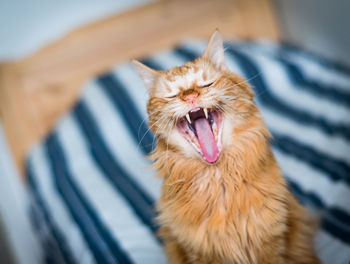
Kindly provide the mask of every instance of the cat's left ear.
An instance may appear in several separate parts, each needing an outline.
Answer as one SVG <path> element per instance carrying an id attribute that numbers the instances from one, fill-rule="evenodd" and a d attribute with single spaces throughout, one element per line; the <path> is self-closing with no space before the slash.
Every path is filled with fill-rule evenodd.
<path id="1" fill-rule="evenodd" d="M 146 87 L 149 92 L 153 89 L 155 83 L 159 75 L 159 72 L 151 68 L 136 60 L 133 60 L 132 63 L 135 69 L 143 81 Z"/>
<path id="2" fill-rule="evenodd" d="M 219 31 L 217 29 L 213 34 L 210 39 L 207 47 L 202 57 L 209 59 L 216 67 L 222 70 L 228 70 L 227 66 L 225 62 L 224 52 L 223 41 L 222 37 Z"/>

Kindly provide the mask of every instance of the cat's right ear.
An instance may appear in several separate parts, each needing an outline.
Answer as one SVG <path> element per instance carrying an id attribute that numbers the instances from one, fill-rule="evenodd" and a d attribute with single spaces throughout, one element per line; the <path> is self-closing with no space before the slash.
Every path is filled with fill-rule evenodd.
<path id="1" fill-rule="evenodd" d="M 136 71 L 139 75 L 143 81 L 146 87 L 149 92 L 153 89 L 155 82 L 157 79 L 159 75 L 159 72 L 151 68 L 136 60 L 133 60 L 132 63 Z"/>
<path id="2" fill-rule="evenodd" d="M 227 65 L 226 67 L 224 52 L 223 39 L 219 31 L 217 29 L 212 35 L 210 39 L 207 47 L 203 55 L 203 57 L 207 58 L 208 59 L 218 68 L 224 70 L 228 70 Z"/>

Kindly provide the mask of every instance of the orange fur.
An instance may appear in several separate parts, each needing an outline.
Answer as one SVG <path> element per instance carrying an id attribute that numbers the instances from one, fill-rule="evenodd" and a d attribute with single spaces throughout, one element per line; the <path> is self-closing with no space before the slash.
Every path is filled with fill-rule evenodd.
<path id="1" fill-rule="evenodd" d="M 211 40 L 207 49 L 203 56 L 194 61 L 168 71 L 157 72 L 135 62 L 135 66 L 149 88 L 150 98 L 148 103 L 149 125 L 156 135 L 157 145 L 151 157 L 159 176 L 164 178 L 161 196 L 158 205 L 159 214 L 158 219 L 161 225 L 160 235 L 163 239 L 170 263 L 319 263 L 313 248 L 313 240 L 314 224 L 304 208 L 300 205 L 289 191 L 271 150 L 269 142 L 270 135 L 253 100 L 254 94 L 243 78 L 228 71 L 224 64 L 222 44 L 219 33 L 215 33 Z M 224 113 L 224 132 L 222 140 L 223 148 L 218 161 L 212 164 L 206 162 L 175 134 L 176 124 L 188 110 L 183 98 L 189 91 L 198 93 L 201 100 L 201 107 L 217 107 Z M 191 70 L 195 75 L 202 70 L 202 79 L 215 80 L 213 87 L 201 88 L 198 84 L 198 76 L 192 82 L 176 88 L 176 97 L 166 97 L 175 88 L 170 86 L 179 78 L 186 78 Z"/>

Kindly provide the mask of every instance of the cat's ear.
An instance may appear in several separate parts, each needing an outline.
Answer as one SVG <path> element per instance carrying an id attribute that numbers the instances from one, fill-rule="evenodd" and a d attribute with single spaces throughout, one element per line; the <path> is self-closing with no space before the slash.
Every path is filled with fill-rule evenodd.
<path id="1" fill-rule="evenodd" d="M 226 66 L 224 54 L 223 40 L 221 35 L 219 31 L 217 29 L 212 35 L 210 39 L 207 47 L 202 57 L 209 59 L 217 68 L 224 70 L 228 70 L 227 66 Z"/>
<path id="2" fill-rule="evenodd" d="M 153 89 L 155 81 L 159 75 L 159 72 L 151 68 L 136 60 L 133 60 L 132 63 L 136 71 L 139 75 L 143 81 L 148 91 L 151 91 Z"/>

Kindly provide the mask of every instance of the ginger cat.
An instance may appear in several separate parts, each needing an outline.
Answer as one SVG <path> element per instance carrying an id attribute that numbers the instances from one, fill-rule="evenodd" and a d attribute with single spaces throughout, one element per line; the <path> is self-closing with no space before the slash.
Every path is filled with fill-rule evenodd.
<path id="1" fill-rule="evenodd" d="M 229 71 L 225 63 L 223 44 L 220 33 L 216 31 L 211 38 L 204 54 L 199 58 L 180 67 L 176 67 L 166 71 L 156 71 L 137 61 L 133 61 L 134 66 L 147 87 L 150 97 L 147 107 L 149 118 L 149 126 L 153 131 L 157 140 L 157 145 L 151 157 L 154 161 L 154 168 L 158 170 L 158 175 L 163 178 L 162 193 L 158 205 L 161 228 L 160 232 L 170 263 L 247 263 L 320 263 L 313 249 L 314 224 L 304 208 L 299 204 L 290 192 L 272 153 L 269 143 L 270 133 L 266 128 L 254 100 L 254 93 L 243 78 Z"/>

